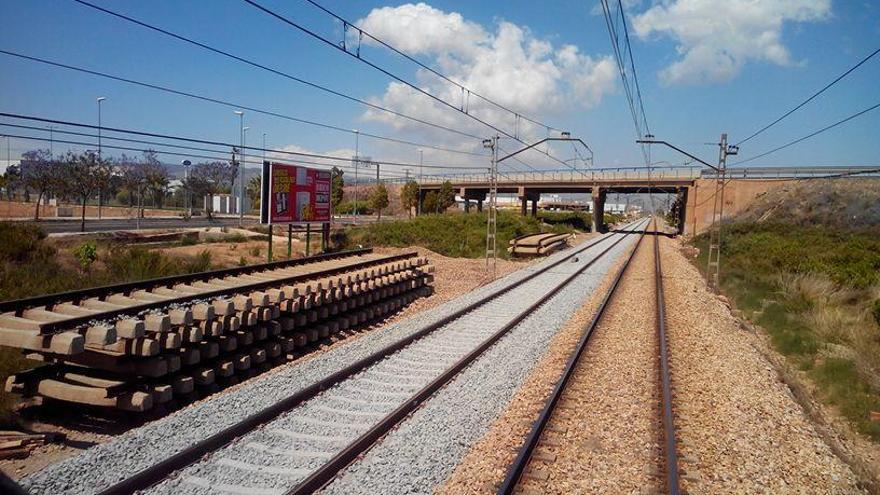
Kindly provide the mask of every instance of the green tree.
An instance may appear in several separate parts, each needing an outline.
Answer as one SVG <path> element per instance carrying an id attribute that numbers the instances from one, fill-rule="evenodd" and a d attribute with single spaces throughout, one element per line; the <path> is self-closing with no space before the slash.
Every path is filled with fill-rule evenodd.
<path id="1" fill-rule="evenodd" d="M 382 210 L 388 207 L 389 203 L 388 191 L 384 183 L 380 182 L 371 192 L 369 199 L 371 208 L 377 212 L 379 221 L 381 218 Z"/>
<path id="2" fill-rule="evenodd" d="M 37 196 L 34 220 L 38 220 L 41 199 L 55 190 L 61 185 L 58 164 L 52 158 L 49 150 L 35 150 L 24 153 L 20 164 L 20 178 L 23 185 L 27 188 L 36 192 Z M 11 174 L 8 170 L 7 175 Z"/>
<path id="3" fill-rule="evenodd" d="M 337 167 L 333 167 L 331 171 L 331 203 L 334 212 L 343 200 L 344 184 L 343 171 Z"/>
<path id="4" fill-rule="evenodd" d="M 419 184 L 413 180 L 408 180 L 401 189 L 400 196 L 402 204 L 407 210 L 409 219 L 412 217 L 412 209 L 418 206 Z"/>
<path id="5" fill-rule="evenodd" d="M 438 212 L 445 212 L 447 209 L 455 204 L 455 192 L 450 181 L 443 181 L 437 200 L 438 200 Z"/>
<path id="6" fill-rule="evenodd" d="M 86 204 L 88 199 L 97 191 L 97 182 L 95 178 L 95 173 L 98 162 L 98 158 L 96 153 L 92 151 L 87 151 L 78 155 L 69 151 L 62 160 L 64 190 L 71 195 L 78 198 L 81 202 L 82 207 L 81 222 L 81 232 L 85 231 Z"/>
<path id="7" fill-rule="evenodd" d="M 422 212 L 439 213 L 439 204 L 438 195 L 436 191 L 428 191 L 425 195 L 422 206 Z"/>

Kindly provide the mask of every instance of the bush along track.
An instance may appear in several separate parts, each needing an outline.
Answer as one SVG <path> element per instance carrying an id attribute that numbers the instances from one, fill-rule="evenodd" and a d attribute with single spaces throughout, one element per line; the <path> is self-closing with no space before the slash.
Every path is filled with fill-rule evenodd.
<path id="1" fill-rule="evenodd" d="M 880 236 L 870 231 L 843 232 L 825 228 L 766 224 L 737 223 L 725 228 L 722 250 L 722 291 L 733 299 L 745 316 L 765 329 L 775 349 L 782 354 L 816 386 L 820 400 L 833 407 L 852 424 L 856 430 L 875 442 L 880 442 L 880 359 L 880 308 Z M 694 260 L 700 269 L 705 269 L 706 237 L 702 236 L 695 240 L 701 254 Z"/>

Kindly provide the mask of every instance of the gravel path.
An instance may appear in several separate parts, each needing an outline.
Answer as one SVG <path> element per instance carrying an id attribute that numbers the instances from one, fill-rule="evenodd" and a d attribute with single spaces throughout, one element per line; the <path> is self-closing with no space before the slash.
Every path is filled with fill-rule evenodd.
<path id="1" fill-rule="evenodd" d="M 661 238 L 661 255 L 663 266 L 676 421 L 683 474 L 682 488 L 690 493 L 861 493 L 852 470 L 831 452 L 771 365 L 750 343 L 753 336 L 741 330 L 727 307 L 706 290 L 699 273 L 678 251 L 676 241 Z"/>
<path id="2" fill-rule="evenodd" d="M 378 350 L 463 307 L 487 294 L 510 286 L 545 264 L 566 256 L 567 252 L 563 251 L 547 258 L 542 262 L 509 275 L 432 310 L 416 315 L 405 321 L 345 344 L 298 365 L 290 366 L 279 372 L 253 380 L 235 391 L 209 399 L 138 429 L 130 431 L 107 443 L 93 447 L 80 455 L 53 465 L 22 480 L 21 484 L 33 493 L 93 493 L 242 419 L 253 411 L 261 409 Z"/>
<path id="3" fill-rule="evenodd" d="M 618 258 L 630 248 L 636 237 L 629 236 L 609 253 L 510 332 L 397 428 L 391 432 L 361 459 L 347 468 L 321 493 L 334 494 L 403 494 L 432 493 L 450 474 L 470 448 L 488 429 L 492 422 L 510 402 L 519 387 L 546 351 L 554 336 L 593 292 Z"/>

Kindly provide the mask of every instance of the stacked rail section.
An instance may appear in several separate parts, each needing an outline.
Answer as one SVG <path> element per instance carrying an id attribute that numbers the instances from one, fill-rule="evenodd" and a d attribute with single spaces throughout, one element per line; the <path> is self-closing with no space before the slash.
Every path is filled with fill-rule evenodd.
<path id="1" fill-rule="evenodd" d="M 378 255 L 367 249 L 293 260 L 91 289 L 0 303 L 0 345 L 22 349 L 31 358 L 48 364 L 11 376 L 6 383 L 6 391 L 84 404 L 141 412 L 160 404 L 214 390 L 293 358 L 298 350 L 332 334 L 379 320 L 432 291 L 433 266 L 415 252 L 396 255 Z"/>

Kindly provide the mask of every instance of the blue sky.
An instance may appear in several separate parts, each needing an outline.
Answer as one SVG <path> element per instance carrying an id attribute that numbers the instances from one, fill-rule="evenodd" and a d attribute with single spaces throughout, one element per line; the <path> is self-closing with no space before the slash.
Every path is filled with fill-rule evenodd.
<path id="1" fill-rule="evenodd" d="M 732 0 L 727 13 L 706 7 L 707 0 L 681 0 L 659 3 L 625 1 L 646 113 L 653 134 L 714 161 L 717 149 L 706 145 L 727 131 L 733 143 L 766 124 L 880 46 L 880 2 L 786 0 L 760 3 L 745 15 Z M 407 12 L 426 13 L 401 30 L 402 3 L 325 0 L 321 3 L 354 21 L 371 15 L 367 27 L 400 45 L 413 48 L 418 58 L 479 86 L 478 91 L 587 141 L 596 152 L 596 166 L 639 166 L 641 158 L 618 76 L 607 72 L 611 48 L 603 16 L 595 14 L 596 2 L 536 2 L 523 0 L 500 2 L 435 1 Z M 69 0 L 0 0 L 0 48 L 353 129 L 480 152 L 474 141 L 365 114 L 365 108 L 103 14 Z M 425 97 L 389 93 L 389 78 L 237 0 L 166 1 L 92 0 L 105 7 L 357 97 L 375 100 L 488 137 L 492 132 L 451 111 L 432 107 Z M 234 142 L 239 138 L 239 123 L 233 109 L 45 66 L 0 54 L 0 111 L 96 124 L 96 96 L 104 96 L 103 125 Z M 808 106 L 741 148 L 742 159 L 785 143 L 880 101 L 880 54 Z M 880 109 L 808 141 L 754 162 L 749 165 L 880 165 Z M 349 156 L 355 145 L 354 136 L 247 112 L 248 143 L 258 145 L 264 132 L 271 147 Z M 263 0 L 263 4 L 328 37 L 342 39 L 341 26 L 303 0 Z M 433 90 L 444 87 L 416 72 L 416 67 L 374 47 L 363 46 L 363 54 L 393 72 Z M 418 162 L 418 149 L 361 138 L 360 154 L 390 160 Z M 425 150 L 425 163 L 485 164 L 484 158 Z M 450 40 L 431 35 L 431 26 L 464 25 Z M 562 67 L 566 44 L 578 48 L 571 67 Z M 40 144 L 12 139 L 12 155 Z M 656 149 L 654 159 L 681 163 L 681 157 Z M 547 87 L 525 83 L 545 69 L 556 73 L 540 81 Z M 704 27 L 723 18 L 721 31 Z M 0 162 L 6 159 L 6 142 L 1 142 Z M 163 156 L 165 162 L 179 162 L 179 157 Z M 524 51 L 531 60 L 517 60 Z M 560 159 L 571 151 L 558 149 Z M 535 129 L 530 139 L 544 136 Z"/>

